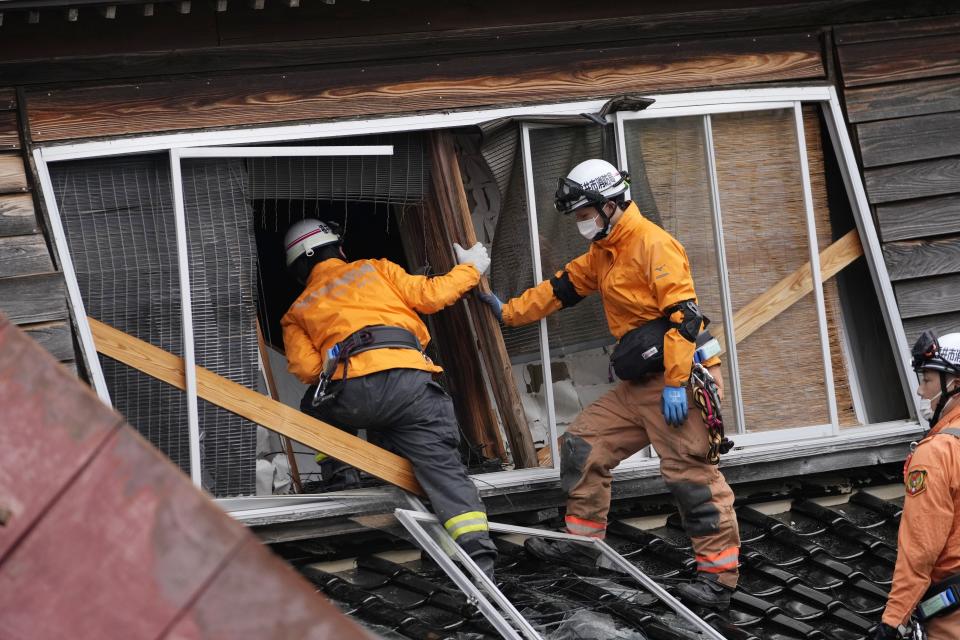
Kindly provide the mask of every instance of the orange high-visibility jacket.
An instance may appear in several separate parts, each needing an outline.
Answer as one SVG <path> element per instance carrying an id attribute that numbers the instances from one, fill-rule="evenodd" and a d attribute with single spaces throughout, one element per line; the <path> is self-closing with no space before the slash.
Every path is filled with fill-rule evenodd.
<path id="1" fill-rule="evenodd" d="M 556 275 L 559 279 L 565 272 L 577 295 L 584 296 L 600 290 L 610 332 L 618 339 L 631 330 L 647 322 L 664 316 L 664 311 L 679 302 L 697 299 L 687 256 L 681 244 L 667 232 L 641 215 L 636 205 L 630 203 L 607 237 L 591 243 L 588 251 L 570 262 Z M 503 322 L 509 326 L 523 325 L 540 319 L 562 308 L 562 301 L 554 294 L 554 285 L 548 279 L 502 305 Z M 687 340 L 674 328 L 666 333 L 664 344 L 665 383 L 669 386 L 684 386 L 688 380 L 693 362 L 694 343 Z M 670 316 L 675 323 L 682 318 L 682 313 L 678 311 Z M 712 366 L 720 361 L 715 358 L 704 364 Z"/>
<path id="2" fill-rule="evenodd" d="M 895 627 L 905 623 L 932 582 L 939 582 L 960 572 L 960 438 L 946 434 L 938 435 L 943 429 L 960 427 L 960 402 L 937 423 L 918 445 L 905 468 L 904 474 L 906 495 L 898 536 L 898 552 L 891 590 L 882 618 L 883 622 Z"/>
<path id="3" fill-rule="evenodd" d="M 445 275 L 432 277 L 410 275 L 401 267 L 385 259 L 346 262 L 334 257 L 320 263 L 312 269 L 305 289 L 281 320 L 289 371 L 306 384 L 315 384 L 323 367 L 324 356 L 330 348 L 356 331 L 370 325 L 388 325 L 406 329 L 417 337 L 422 348 L 426 348 L 430 338 L 427 328 L 416 312 L 433 313 L 455 302 L 466 292 L 478 284 L 480 276 L 472 264 L 458 265 Z M 423 355 L 411 349 L 383 348 L 364 352 L 350 358 L 348 366 L 348 379 L 394 368 L 412 368 L 436 373 L 443 370 Z M 342 366 L 333 374 L 334 381 L 342 375 Z"/>

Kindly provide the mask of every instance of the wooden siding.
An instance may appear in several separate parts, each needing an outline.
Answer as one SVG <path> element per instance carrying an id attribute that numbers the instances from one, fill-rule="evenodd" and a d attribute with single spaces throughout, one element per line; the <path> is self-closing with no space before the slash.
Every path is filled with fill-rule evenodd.
<path id="1" fill-rule="evenodd" d="M 801 33 L 691 41 L 679 47 L 675 42 L 588 50 L 539 52 L 355 68 L 292 71 L 288 73 L 255 74 L 27 92 L 30 135 L 34 141 L 45 141 L 227 126 L 258 125 L 310 120 L 381 116 L 392 114 L 472 108 L 609 96 L 626 92 L 665 91 L 763 82 L 816 80 L 824 77 L 818 33 Z"/>
<path id="2" fill-rule="evenodd" d="M 914 339 L 928 325 L 942 332 L 960 330 L 960 180 L 960 17 L 950 16 L 935 19 L 905 20 L 837 27 L 834 34 L 848 115 L 864 173 L 867 195 L 878 224 L 884 256 L 909 341 Z"/>
<path id="3" fill-rule="evenodd" d="M 72 367 L 75 356 L 62 275 L 56 271 L 36 213 L 24 156 L 21 147 L 19 115 L 14 90 L 0 88 L 0 310 L 52 353 L 56 358 Z"/>

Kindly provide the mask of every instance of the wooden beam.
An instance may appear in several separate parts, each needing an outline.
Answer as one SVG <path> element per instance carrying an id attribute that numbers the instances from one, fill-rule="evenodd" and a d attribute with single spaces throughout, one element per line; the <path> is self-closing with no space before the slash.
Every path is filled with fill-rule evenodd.
<path id="1" fill-rule="evenodd" d="M 197 374 L 198 397 L 278 433 L 295 440 L 413 493 L 423 494 L 409 461 L 283 404 L 198 366 L 196 370 Z M 183 359 L 131 336 L 92 318 L 88 318 L 98 352 L 130 366 L 180 389 L 185 389 Z"/>
<path id="2" fill-rule="evenodd" d="M 292 70 L 279 77 L 275 72 L 199 79 L 185 78 L 176 81 L 138 82 L 115 86 L 32 90 L 27 93 L 32 140 L 40 141 L 319 119 L 368 117 L 419 111 L 438 111 L 607 96 L 628 92 L 661 91 L 736 84 L 824 78 L 818 41 L 804 33 L 694 42 L 679 51 L 671 44 L 605 48 L 593 51 L 559 51 L 463 58 L 439 66 L 435 61 L 389 65 L 372 65 L 361 74 L 354 68 Z"/>
<path id="3" fill-rule="evenodd" d="M 480 351 L 510 444 L 515 468 L 538 467 L 537 456 L 520 398 L 513 381 L 512 369 L 498 322 L 488 307 L 471 294 L 467 299 L 477 338 L 477 347 Z M 449 242 L 458 242 L 465 247 L 473 246 L 477 241 L 453 139 L 449 131 L 431 133 L 432 177 L 441 212 L 450 233 Z M 484 275 L 478 288 L 490 292 L 489 280 Z M 499 441 L 499 429 L 494 430 Z M 452 245 L 448 250 L 452 256 Z"/>
<path id="4" fill-rule="evenodd" d="M 280 396 L 277 388 L 261 326 L 258 318 L 256 322 L 256 329 L 260 359 L 269 396 L 272 400 L 279 400 Z M 290 468 L 291 477 L 296 493 L 303 493 L 301 478 L 291 440 L 285 436 L 280 436 Z"/>
<path id="5" fill-rule="evenodd" d="M 735 336 L 738 343 L 756 331 L 813 291 L 813 280 L 810 263 L 808 261 L 800 268 L 748 303 L 734 315 Z M 853 230 L 833 243 L 820 253 L 821 280 L 825 282 L 862 255 L 863 251 L 857 231 Z M 722 328 L 710 329 L 725 351 L 724 334 Z"/>

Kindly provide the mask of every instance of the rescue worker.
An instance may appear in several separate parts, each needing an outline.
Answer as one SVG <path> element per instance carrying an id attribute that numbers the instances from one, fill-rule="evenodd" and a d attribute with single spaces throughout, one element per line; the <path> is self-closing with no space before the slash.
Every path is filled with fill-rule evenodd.
<path id="1" fill-rule="evenodd" d="M 930 640 L 957 640 L 960 636 L 960 497 L 960 400 L 960 333 L 950 333 L 938 339 L 934 332 L 928 331 L 923 333 L 913 347 L 913 367 L 919 377 L 918 395 L 921 400 L 921 416 L 930 423 L 931 429 L 916 446 L 904 464 L 905 496 L 898 537 L 898 553 L 890 594 L 879 626 L 872 637 L 879 640 L 900 638 L 912 614 L 916 613 Z"/>
<path id="2" fill-rule="evenodd" d="M 659 336 L 664 369 L 621 383 L 585 409 L 561 438 L 561 483 L 567 495 L 565 525 L 568 533 L 604 538 L 611 497 L 611 470 L 626 458 L 652 443 L 661 457 L 661 473 L 679 509 L 686 532 L 692 539 L 698 567 L 697 579 L 680 587 L 680 595 L 687 603 L 712 608 L 725 608 L 738 581 L 739 537 L 732 492 L 716 465 L 707 463 L 708 432 L 698 411 L 688 413 L 689 397 L 687 385 L 694 359 L 695 343 L 703 325 L 685 250 L 671 235 L 641 215 L 636 204 L 624 200 L 627 177 L 605 160 L 593 159 L 581 163 L 559 181 L 554 205 L 563 214 L 574 213 L 579 232 L 592 243 L 587 252 L 571 261 L 554 276 L 503 304 L 493 293 L 480 295 L 506 326 L 529 324 L 561 309 L 575 305 L 586 296 L 599 290 L 610 331 L 618 339 L 656 319 L 669 318 Z M 563 561 L 589 573 L 595 569 L 597 558 L 588 546 L 566 541 L 531 538 L 524 543 L 531 554 L 549 562 Z M 720 381 L 719 358 L 704 361 L 710 373 Z"/>
<path id="3" fill-rule="evenodd" d="M 432 376 L 443 371 L 422 352 L 431 338 L 418 313 L 433 313 L 459 300 L 464 293 L 476 286 L 490 262 L 486 249 L 479 243 L 469 250 L 454 245 L 460 263 L 445 275 L 435 277 L 413 276 L 387 259 L 346 260 L 339 237 L 328 225 L 312 218 L 293 224 L 285 236 L 286 264 L 305 288 L 281 320 L 289 371 L 308 386 L 300 410 L 355 435 L 358 429 L 366 429 L 371 441 L 410 460 L 416 476 L 443 526 L 491 579 L 497 552 L 489 534 L 485 509 L 459 457 L 459 429 L 450 398 Z"/>

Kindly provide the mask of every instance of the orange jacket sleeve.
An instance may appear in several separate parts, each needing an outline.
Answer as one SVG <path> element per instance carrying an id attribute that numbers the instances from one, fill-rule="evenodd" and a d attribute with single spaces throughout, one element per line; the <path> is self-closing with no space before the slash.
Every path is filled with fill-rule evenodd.
<path id="1" fill-rule="evenodd" d="M 387 260 L 373 260 L 372 262 L 376 268 L 398 293 L 406 305 L 419 312 L 429 314 L 434 313 L 457 301 L 468 291 L 476 286 L 480 280 L 480 274 L 472 264 L 457 265 L 444 275 L 431 277 L 410 275 L 403 268 Z"/>
<path id="2" fill-rule="evenodd" d="M 696 295 L 687 257 L 683 247 L 674 239 L 670 237 L 669 241 L 658 241 L 650 245 L 647 255 L 648 263 L 643 266 L 659 309 L 664 312 L 670 307 L 682 301 L 696 299 Z M 669 386 L 683 386 L 688 381 L 692 365 L 695 344 L 682 336 L 677 329 L 670 329 L 664 336 L 664 351 L 665 383 Z M 682 318 L 682 312 L 678 311 L 670 315 L 671 322 L 679 322 Z"/>
<path id="3" fill-rule="evenodd" d="M 317 351 L 309 337 L 292 314 L 288 312 L 281 320 L 285 352 L 288 362 L 288 370 L 302 382 L 309 385 L 316 382 L 322 370 L 323 364 L 323 356 Z"/>
<path id="4" fill-rule="evenodd" d="M 944 548 L 954 521 L 955 489 L 951 480 L 951 474 L 946 472 L 944 451 L 935 440 L 918 447 L 911 461 L 907 476 L 923 473 L 922 488 L 918 491 L 907 490 L 898 535 L 898 552 L 892 584 L 887 604 L 882 617 L 882 621 L 894 627 L 904 623 L 915 608 L 930 584 L 933 567 Z"/>
<path id="5" fill-rule="evenodd" d="M 508 326 L 519 326 L 539 320 L 564 307 L 563 303 L 556 297 L 554 285 L 550 280 L 545 280 L 504 304 L 502 310 L 502 321 Z M 557 272 L 554 278 L 562 278 L 564 274 L 577 295 L 583 297 L 597 290 L 597 282 L 591 263 L 589 251 L 569 262 L 562 271 Z"/>

